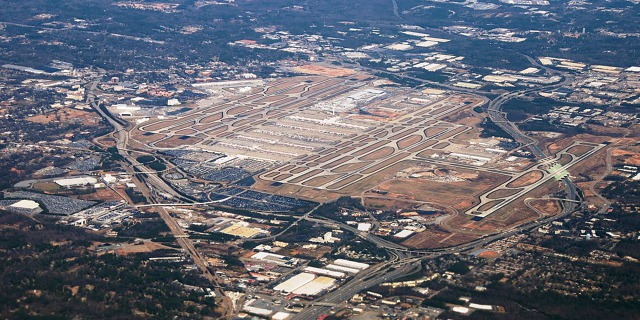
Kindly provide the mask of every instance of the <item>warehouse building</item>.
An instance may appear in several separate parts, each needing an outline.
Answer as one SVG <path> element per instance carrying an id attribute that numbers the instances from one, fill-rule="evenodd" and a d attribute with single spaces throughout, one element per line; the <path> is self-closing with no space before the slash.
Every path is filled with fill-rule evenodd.
<path id="1" fill-rule="evenodd" d="M 311 267 L 307 267 L 303 270 L 306 272 L 327 276 L 334 278 L 343 278 L 347 275 L 343 272 L 329 270 L 321 268 Z"/>
<path id="2" fill-rule="evenodd" d="M 298 274 L 283 282 L 274 287 L 274 291 L 280 291 L 284 293 L 290 293 L 312 281 L 317 277 L 313 274 L 304 272 L 299 274 Z"/>
<path id="3" fill-rule="evenodd" d="M 98 181 L 95 177 L 79 177 L 63 179 L 54 180 L 55 183 L 61 187 L 65 188 L 69 188 L 85 186 L 91 186 L 95 185 Z"/>
<path id="4" fill-rule="evenodd" d="M 259 252 L 250 257 L 252 259 L 259 260 L 279 265 L 286 266 L 295 266 L 299 263 L 299 259 L 295 258 L 288 257 L 263 251 L 264 252 Z"/>
<path id="5" fill-rule="evenodd" d="M 284 320 L 288 319 L 291 315 L 290 313 L 280 311 L 276 313 L 270 318 L 273 320 Z"/>
<path id="6" fill-rule="evenodd" d="M 406 238 L 414 234 L 414 231 L 406 229 L 404 229 L 393 236 L 396 238 L 401 239 L 402 239 Z"/>
<path id="7" fill-rule="evenodd" d="M 319 276 L 311 281 L 296 289 L 291 293 L 302 295 L 313 296 L 317 295 L 326 290 L 328 290 L 334 287 L 336 283 L 336 280 L 328 277 L 323 276 Z"/>
<path id="8" fill-rule="evenodd" d="M 344 259 L 338 259 L 334 261 L 335 265 L 362 270 L 366 269 L 370 266 L 368 264 L 352 261 Z"/>
<path id="9" fill-rule="evenodd" d="M 344 272 L 352 274 L 356 274 L 360 272 L 361 270 L 355 268 L 351 268 L 343 266 L 341 266 L 333 264 L 330 264 L 325 267 L 326 268 L 332 270 L 341 271 L 339 272 Z"/>

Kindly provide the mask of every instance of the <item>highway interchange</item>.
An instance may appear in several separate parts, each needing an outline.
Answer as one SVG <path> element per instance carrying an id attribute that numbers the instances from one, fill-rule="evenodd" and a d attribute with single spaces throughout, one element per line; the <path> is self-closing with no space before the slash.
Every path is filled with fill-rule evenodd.
<path id="1" fill-rule="evenodd" d="M 561 219 L 577 209 L 578 197 L 576 187 L 567 175 L 562 181 L 569 201 L 563 202 L 563 209 L 561 214 L 551 217 L 539 219 L 508 230 L 485 236 L 479 239 L 463 244 L 447 248 L 432 250 L 417 250 L 397 249 L 397 243 L 389 246 L 383 240 L 368 234 L 356 233 L 379 246 L 386 249 L 391 255 L 393 259 L 370 268 L 367 273 L 360 274 L 344 285 L 316 300 L 320 302 L 341 302 L 350 299 L 355 293 L 380 283 L 394 280 L 418 271 L 422 260 L 432 258 L 446 254 L 469 252 L 495 241 L 532 229 L 557 219 Z M 490 119 L 512 136 L 521 146 L 529 148 L 538 159 L 544 159 L 548 156 L 536 145 L 536 141 L 520 131 L 517 126 L 504 117 L 501 110 L 502 105 L 512 99 L 535 92 L 561 86 L 573 81 L 565 74 L 565 79 L 560 83 L 543 87 L 518 91 L 504 94 L 490 101 L 487 109 Z M 294 319 L 306 320 L 315 319 L 319 316 L 330 312 L 331 307 L 317 305 L 305 309 L 294 317 Z"/>
<path id="2" fill-rule="evenodd" d="M 116 137 L 118 153 L 132 166 L 123 166 L 132 178 L 132 180 L 151 204 L 158 203 L 159 197 L 157 190 L 162 190 L 171 194 L 180 195 L 155 174 L 140 173 L 148 170 L 136 160 L 127 149 L 127 137 L 124 126 L 117 121 L 110 115 L 105 113 L 99 106 L 99 102 L 96 101 L 94 93 L 98 82 L 92 82 L 87 87 L 87 93 L 88 101 L 95 110 L 107 121 L 114 127 L 113 135 Z M 204 258 L 196 249 L 194 245 L 178 224 L 163 206 L 158 206 L 157 211 L 175 237 L 176 241 L 191 258 L 201 272 L 203 276 L 209 280 L 213 288 L 216 295 L 225 307 L 225 318 L 232 318 L 233 312 L 229 298 L 225 296 L 220 286 L 221 280 L 217 277 L 209 270 L 207 261 Z M 144 176 L 146 181 L 141 181 L 141 176 Z"/>

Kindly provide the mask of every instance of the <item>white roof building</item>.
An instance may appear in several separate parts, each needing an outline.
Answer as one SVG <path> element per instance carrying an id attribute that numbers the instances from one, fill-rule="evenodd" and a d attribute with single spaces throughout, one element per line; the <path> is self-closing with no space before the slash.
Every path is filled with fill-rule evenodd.
<path id="1" fill-rule="evenodd" d="M 344 266 L 339 266 L 334 264 L 330 264 L 325 267 L 327 269 L 339 271 L 347 273 L 355 274 L 360 272 L 361 270 L 353 268 L 346 267 Z"/>
<path id="2" fill-rule="evenodd" d="M 287 265 L 291 266 L 299 264 L 299 259 L 295 258 L 287 257 L 282 255 L 274 254 L 265 251 L 261 251 L 251 256 L 251 259 L 261 260 L 267 262 L 279 265 Z"/>
<path id="3" fill-rule="evenodd" d="M 11 205 L 10 206 L 10 207 L 22 209 L 34 210 L 39 208 L 40 207 L 38 203 L 32 200 L 21 200 Z"/>
<path id="4" fill-rule="evenodd" d="M 364 263 L 357 262 L 344 259 L 338 259 L 334 261 L 335 265 L 358 269 L 361 270 L 367 269 L 369 266 L 368 264 Z"/>
<path id="5" fill-rule="evenodd" d="M 321 268 L 311 267 L 306 267 L 303 271 L 317 274 L 331 277 L 336 278 L 343 278 L 347 275 L 344 272 L 334 271 Z"/>
<path id="6" fill-rule="evenodd" d="M 489 305 L 485 305 L 473 303 L 471 303 L 470 302 L 469 307 L 474 309 L 490 311 L 493 310 L 493 306 Z"/>
<path id="7" fill-rule="evenodd" d="M 291 315 L 290 313 L 280 311 L 276 313 L 270 318 L 273 320 L 284 320 L 288 319 Z"/>
<path id="8" fill-rule="evenodd" d="M 140 107 L 131 105 L 132 106 L 125 104 L 116 104 L 115 106 L 118 110 L 127 111 L 137 111 L 141 109 Z"/>
<path id="9" fill-rule="evenodd" d="M 257 299 L 253 299 L 249 301 L 243 306 L 243 311 L 244 311 L 248 313 L 266 317 L 272 314 L 273 310 L 262 308 L 251 306 L 251 304 Z"/>
<path id="10" fill-rule="evenodd" d="M 72 187 L 76 186 L 93 185 L 97 183 L 98 181 L 96 178 L 92 177 L 76 177 L 78 178 L 74 178 L 62 179 L 54 180 L 55 183 L 62 187 Z"/>
<path id="11" fill-rule="evenodd" d="M 337 280 L 324 276 L 320 276 L 309 282 L 299 287 L 293 291 L 294 294 L 307 295 L 311 296 L 316 295 L 334 286 Z"/>
<path id="12" fill-rule="evenodd" d="M 303 272 L 279 284 L 273 288 L 276 291 L 280 291 L 284 293 L 290 293 L 297 289 L 314 280 L 317 277 L 313 274 Z"/>
<path id="13" fill-rule="evenodd" d="M 434 46 L 438 44 L 438 42 L 434 41 L 423 41 L 418 43 L 417 42 L 416 46 L 421 47 L 429 47 Z"/>
<path id="14" fill-rule="evenodd" d="M 116 183 L 118 179 L 112 175 L 110 174 L 105 174 L 102 178 L 102 179 L 104 182 L 109 184 Z"/>
<path id="15" fill-rule="evenodd" d="M 451 310 L 454 312 L 464 314 L 466 314 L 470 312 L 470 309 L 466 307 L 460 306 L 454 306 Z"/>
<path id="16" fill-rule="evenodd" d="M 404 51 L 409 50 L 413 48 L 412 46 L 404 43 L 396 43 L 398 44 L 393 44 L 386 47 L 387 49 L 399 51 Z"/>
<path id="17" fill-rule="evenodd" d="M 396 238 L 400 238 L 401 239 L 406 238 L 411 235 L 415 233 L 413 232 L 415 231 L 404 229 L 393 236 Z"/>

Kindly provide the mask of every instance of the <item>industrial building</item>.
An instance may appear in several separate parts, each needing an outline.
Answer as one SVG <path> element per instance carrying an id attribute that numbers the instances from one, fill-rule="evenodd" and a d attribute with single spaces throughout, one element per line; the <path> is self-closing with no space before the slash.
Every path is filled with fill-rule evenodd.
<path id="1" fill-rule="evenodd" d="M 313 267 L 307 267 L 303 270 L 306 272 L 327 276 L 334 278 L 343 278 L 347 276 L 344 272 L 334 271 L 326 269 Z"/>
<path id="2" fill-rule="evenodd" d="M 320 276 L 296 289 L 291 293 L 302 295 L 313 296 L 318 294 L 335 286 L 337 280 L 324 276 Z"/>
<path id="3" fill-rule="evenodd" d="M 64 179 L 60 179 L 54 180 L 55 183 L 61 187 L 65 188 L 69 188 L 85 186 L 91 186 L 95 185 L 98 181 L 96 178 L 87 176 L 85 177 L 77 177 Z"/>
<path id="4" fill-rule="evenodd" d="M 299 259 L 295 258 L 288 257 L 276 254 L 265 252 L 259 252 L 250 257 L 252 259 L 259 260 L 279 265 L 286 266 L 295 266 L 299 263 Z"/>
<path id="5" fill-rule="evenodd" d="M 414 234 L 415 232 L 411 230 L 405 229 L 404 229 L 393 236 L 396 238 L 403 239 L 408 237 Z"/>
<path id="6" fill-rule="evenodd" d="M 344 272 L 352 274 L 356 274 L 360 272 L 361 270 L 353 268 L 346 267 L 333 264 L 330 264 L 324 267 L 327 269 L 329 269 Z"/>
<path id="7" fill-rule="evenodd" d="M 280 311 L 280 312 L 275 313 L 271 318 L 273 320 L 283 320 L 287 319 L 292 315 L 289 313 Z"/>
<path id="8" fill-rule="evenodd" d="M 244 222 L 240 222 L 232 225 L 219 231 L 219 232 L 240 237 L 245 238 L 252 238 L 262 233 L 268 233 L 261 229 L 248 226 L 248 223 Z"/>
<path id="9" fill-rule="evenodd" d="M 314 280 L 317 277 L 313 274 L 304 272 L 294 276 L 287 280 L 279 284 L 273 288 L 276 291 L 280 291 L 284 293 L 290 293 L 297 289 Z"/>
<path id="10" fill-rule="evenodd" d="M 495 308 L 491 305 L 486 305 L 474 303 L 471 303 L 470 302 L 469 307 L 474 309 L 487 311 L 491 311 Z"/>
<path id="11" fill-rule="evenodd" d="M 357 262 L 344 259 L 338 259 L 334 261 L 335 265 L 362 270 L 366 269 L 370 266 L 368 264 L 364 263 Z"/>
<path id="12" fill-rule="evenodd" d="M 252 305 L 257 299 L 252 299 L 247 302 L 243 307 L 243 311 L 247 312 L 248 313 L 260 316 L 267 317 L 273 313 L 273 310 L 270 309 L 257 307 Z"/>

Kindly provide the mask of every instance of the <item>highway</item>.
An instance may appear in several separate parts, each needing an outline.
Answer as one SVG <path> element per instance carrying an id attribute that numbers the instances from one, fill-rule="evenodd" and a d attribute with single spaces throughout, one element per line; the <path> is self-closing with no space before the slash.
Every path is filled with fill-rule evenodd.
<path id="1" fill-rule="evenodd" d="M 421 258 L 409 258 L 391 262 L 386 262 L 372 267 L 359 273 L 350 281 L 342 286 L 337 290 L 330 292 L 314 302 L 330 305 L 337 305 L 347 301 L 353 297 L 353 295 L 359 292 L 365 288 L 369 288 L 378 284 L 400 278 L 404 276 L 412 274 L 420 270 L 421 266 L 420 264 Z M 324 305 L 312 305 L 293 317 L 294 320 L 316 320 L 320 315 L 328 313 L 331 307 Z"/>
<path id="2" fill-rule="evenodd" d="M 346 67 L 350 67 L 374 74 L 384 74 L 392 76 L 399 78 L 415 81 L 423 83 L 414 89 L 429 85 L 459 92 L 464 92 L 468 93 L 481 95 L 482 94 L 491 94 L 491 92 L 474 89 L 469 89 L 461 87 L 454 86 L 439 82 L 423 79 L 407 75 L 406 73 L 400 73 L 392 72 L 382 69 L 377 69 L 364 66 L 357 64 L 341 61 L 342 65 Z"/>
<path id="3" fill-rule="evenodd" d="M 378 237 L 367 232 L 364 232 L 346 224 L 325 218 L 316 218 L 306 217 L 305 220 L 322 224 L 324 224 L 330 227 L 343 229 L 349 231 L 353 233 L 357 236 L 361 238 L 371 242 L 377 246 L 382 248 L 394 250 L 401 250 L 399 251 L 407 250 L 407 248 L 399 244 L 394 243 L 390 241 L 382 239 Z"/>
<path id="4" fill-rule="evenodd" d="M 432 259 L 441 255 L 470 252 L 496 241 L 520 233 L 534 229 L 539 226 L 564 217 L 573 212 L 576 203 L 570 203 L 564 207 L 563 212 L 559 215 L 536 220 L 511 229 L 483 237 L 467 243 L 445 248 L 426 250 L 394 249 L 397 244 L 387 247 L 383 239 L 376 240 L 374 235 L 369 235 L 367 239 L 388 250 L 392 258 L 391 260 L 371 267 L 358 274 L 347 283 L 315 300 L 327 305 L 313 305 L 306 308 L 292 319 L 297 320 L 307 320 L 316 319 L 320 315 L 329 313 L 332 304 L 336 305 L 349 300 L 356 293 L 384 282 L 390 282 L 419 271 L 421 267 L 420 262 L 425 259 Z M 342 225 L 334 221 L 309 218 L 308 220 L 324 223 Z"/>
<path id="5" fill-rule="evenodd" d="M 419 271 L 421 267 L 420 261 L 448 254 L 469 252 L 503 238 L 533 229 L 541 225 L 566 216 L 575 210 L 579 201 L 575 186 L 567 176 L 562 181 L 569 201 L 563 202 L 563 211 L 559 215 L 536 220 L 511 229 L 483 236 L 478 239 L 459 245 L 443 248 L 427 250 L 414 250 L 381 238 L 367 232 L 362 232 L 351 226 L 325 218 L 312 217 L 313 209 L 301 217 L 289 227 L 302 220 L 306 220 L 349 231 L 387 251 L 390 256 L 389 260 L 373 266 L 361 272 L 343 285 L 319 298 L 294 317 L 294 319 L 315 319 L 319 316 L 329 312 L 333 306 L 347 301 L 355 294 L 363 290 L 384 282 L 390 282 Z M 146 168 L 135 159 L 127 149 L 129 138 L 123 125 L 99 108 L 94 93 L 98 82 L 92 82 L 87 87 L 87 99 L 98 113 L 114 127 L 113 135 L 117 140 L 117 148 L 120 155 L 132 165 L 124 166 L 138 187 L 149 200 L 150 206 L 154 206 L 171 231 L 180 245 L 191 258 L 215 289 L 216 295 L 222 299 L 225 312 L 222 318 L 232 318 L 234 311 L 231 302 L 220 288 L 221 280 L 212 274 L 204 257 L 200 255 L 185 233 L 165 208 L 166 204 L 159 203 L 158 191 L 173 195 L 180 199 L 180 195 L 155 174 L 149 173 L 145 174 L 146 181 L 142 181 L 137 170 Z M 565 76 L 563 81 L 556 84 L 502 94 L 489 102 L 487 113 L 491 120 L 508 133 L 522 146 L 527 148 L 539 159 L 547 158 L 545 152 L 537 145 L 537 141 L 521 132 L 516 125 L 504 117 L 501 110 L 502 106 L 510 100 L 536 92 L 562 86 L 572 81 L 571 77 Z"/>
<path id="6" fill-rule="evenodd" d="M 507 186 L 513 181 L 507 181 L 500 185 L 490 190 L 486 193 L 480 196 L 480 203 L 474 207 L 467 210 L 466 213 L 480 217 L 486 217 L 495 212 L 507 206 L 526 194 L 541 186 L 552 179 L 557 179 L 562 181 L 569 178 L 569 169 L 580 162 L 596 153 L 607 145 L 602 144 L 596 145 L 587 143 L 576 142 L 557 154 L 558 158 L 564 155 L 570 156 L 572 160 L 563 165 L 558 164 L 557 160 L 549 161 L 544 160 L 542 164 L 532 167 L 527 170 L 522 172 L 521 177 L 531 172 L 539 172 L 543 174 L 542 178 L 535 182 L 523 187 L 511 188 Z M 572 147 L 581 145 L 593 148 L 579 156 L 574 155 L 568 152 Z M 497 190 L 513 190 L 517 192 L 504 197 L 494 197 L 490 199 L 487 196 Z M 495 200 L 503 200 L 499 204 L 495 205 L 488 209 L 482 210 L 480 209 L 489 202 Z M 576 199 L 567 199 L 571 201 Z M 555 166 L 550 165 L 555 164 Z"/>
<path id="7" fill-rule="evenodd" d="M 358 274 L 348 282 L 337 289 L 314 301 L 335 305 L 347 301 L 356 293 L 384 282 L 390 282 L 419 271 L 421 266 L 420 262 L 424 259 L 429 259 L 448 254 L 471 252 L 490 243 L 537 227 L 563 217 L 572 212 L 566 208 L 560 215 L 533 221 L 515 228 L 484 237 L 467 243 L 451 247 L 429 250 L 413 250 L 407 249 L 399 250 L 393 249 L 397 244 L 391 247 L 386 247 L 384 241 L 375 241 L 376 244 L 388 250 L 392 258 L 391 260 L 371 267 Z M 320 305 L 312 305 L 294 317 L 295 320 L 311 320 L 330 311 L 332 307 Z M 336 223 L 321 219 L 311 220 L 323 223 Z M 369 239 L 378 237 L 370 235 Z"/>
<path id="8" fill-rule="evenodd" d="M 523 133 L 519 129 L 514 123 L 509 121 L 503 114 L 501 108 L 507 101 L 533 93 L 560 87 L 569 84 L 574 80 L 571 75 L 554 70 L 541 65 L 531 57 L 525 56 L 530 62 L 538 67 L 543 68 L 546 72 L 558 74 L 565 78 L 561 82 L 554 84 L 542 86 L 537 88 L 529 89 L 506 93 L 499 96 L 491 101 L 488 106 L 487 112 L 491 120 L 515 139 L 521 146 L 529 149 L 537 159 L 544 159 L 548 155 L 537 145 L 537 141 Z M 568 200 L 577 200 L 577 192 L 575 184 L 568 177 L 562 180 Z M 565 210 L 572 211 L 576 208 L 575 204 L 570 202 L 566 205 Z"/>
<path id="9" fill-rule="evenodd" d="M 392 1 L 393 11 L 394 14 L 398 19 L 403 20 L 405 19 L 403 18 L 402 18 L 399 12 L 397 1 L 398 0 L 390 0 Z"/>
<path id="10" fill-rule="evenodd" d="M 158 204 L 158 198 L 157 193 L 153 192 L 153 186 L 171 194 L 178 194 L 155 174 L 146 174 L 144 177 L 150 181 L 141 181 L 140 178 L 134 168 L 146 168 L 126 151 L 128 137 L 124 126 L 107 114 L 101 109 L 96 101 L 94 92 L 98 82 L 91 82 L 86 89 L 87 99 L 91 106 L 107 121 L 114 127 L 114 132 L 112 133 L 117 140 L 117 147 L 119 154 L 131 164 L 131 166 L 123 165 L 125 169 L 131 176 L 134 183 L 151 204 Z M 222 301 L 224 313 L 221 318 L 232 319 L 234 312 L 230 299 L 224 293 L 221 288 L 222 281 L 219 278 L 212 274 L 208 267 L 208 263 L 204 258 L 197 250 L 187 235 L 168 212 L 164 206 L 156 206 L 157 211 L 170 230 L 176 241 L 190 257 L 201 272 L 203 276 L 209 280 L 217 297 Z"/>
<path id="11" fill-rule="evenodd" d="M 419 271 L 421 260 L 436 257 L 441 255 L 468 252 L 476 249 L 498 240 L 533 229 L 539 226 L 567 216 L 577 208 L 580 203 L 575 186 L 569 177 L 564 177 L 562 182 L 569 201 L 562 202 L 563 208 L 561 215 L 538 219 L 511 229 L 484 236 L 473 241 L 452 247 L 429 250 L 413 250 L 405 248 L 399 249 L 399 245 L 360 231 L 352 227 L 330 220 L 311 218 L 307 218 L 307 220 L 338 226 L 372 242 L 381 248 L 385 248 L 394 259 L 371 268 L 359 274 L 346 284 L 316 300 L 325 303 L 338 303 L 346 301 L 351 298 L 354 294 L 383 282 L 388 282 Z M 509 100 L 536 92 L 562 86 L 573 81 L 572 77 L 563 74 L 564 78 L 562 82 L 533 89 L 529 89 L 503 94 L 490 101 L 487 111 L 491 120 L 508 133 L 523 147 L 528 148 L 539 160 L 547 157 L 544 151 L 537 145 L 537 141 L 523 133 L 501 113 L 501 107 Z M 311 320 L 330 311 L 331 307 L 315 305 L 307 308 L 293 318 L 297 320 Z M 532 58 L 526 57 L 534 64 L 540 66 Z M 556 71 L 543 67 L 549 73 Z"/>

